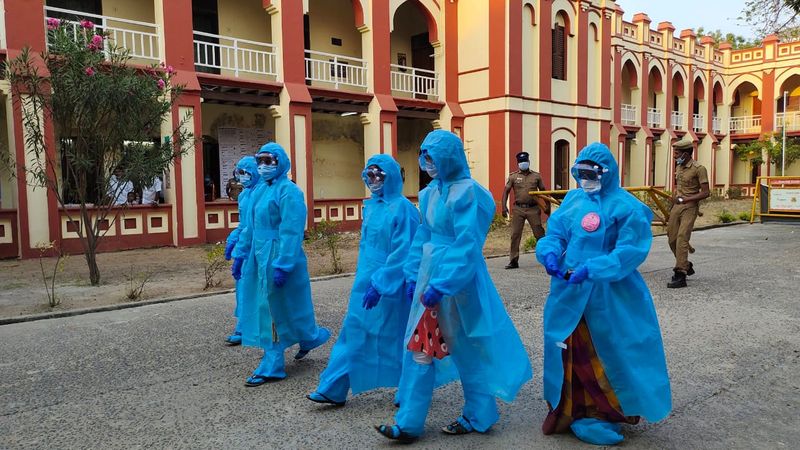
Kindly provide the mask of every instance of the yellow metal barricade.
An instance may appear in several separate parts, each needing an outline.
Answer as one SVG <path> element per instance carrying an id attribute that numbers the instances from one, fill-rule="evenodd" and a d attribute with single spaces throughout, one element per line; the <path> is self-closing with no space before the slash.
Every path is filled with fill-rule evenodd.
<path id="1" fill-rule="evenodd" d="M 636 195 L 635 197 L 647 206 L 653 211 L 654 215 L 653 225 L 657 225 L 666 226 L 669 220 L 669 214 L 672 204 L 672 198 L 670 194 L 662 190 L 648 186 L 641 186 L 637 187 L 625 187 L 624 189 L 631 193 L 646 193 L 646 201 Z M 568 190 L 552 190 L 548 191 L 531 191 L 528 193 L 554 205 L 560 205 L 561 199 L 567 194 Z"/>

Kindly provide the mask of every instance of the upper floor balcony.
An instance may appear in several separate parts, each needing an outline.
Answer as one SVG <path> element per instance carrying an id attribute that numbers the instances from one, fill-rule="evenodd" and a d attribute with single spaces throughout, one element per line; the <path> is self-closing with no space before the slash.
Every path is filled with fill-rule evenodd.
<path id="1" fill-rule="evenodd" d="M 636 105 L 626 104 L 620 104 L 621 114 L 621 123 L 624 125 L 636 125 L 636 118 L 638 109 Z"/>
<path id="2" fill-rule="evenodd" d="M 658 108 L 649 107 L 647 113 L 647 120 L 649 128 L 664 128 L 662 109 Z"/>
<path id="3" fill-rule="evenodd" d="M 391 90 L 400 93 L 409 94 L 415 98 L 432 99 L 438 99 L 439 93 L 439 82 L 437 73 L 434 71 L 392 64 L 391 67 Z"/>
<path id="4" fill-rule="evenodd" d="M 237 77 L 248 76 L 261 76 L 273 78 L 277 76 L 277 55 L 275 46 L 269 43 L 248 40 L 202 32 L 194 31 L 194 53 L 195 65 L 198 71 L 210 72 Z"/>
<path id="5" fill-rule="evenodd" d="M 671 116 L 671 123 L 674 130 L 682 131 L 686 130 L 685 117 L 684 113 L 679 111 L 672 111 Z"/>
<path id="6" fill-rule="evenodd" d="M 97 29 L 107 34 L 106 47 L 113 45 L 127 50 L 135 63 L 152 64 L 161 61 L 160 48 L 160 35 L 158 25 L 148 21 L 134 20 L 127 18 L 109 16 L 91 12 L 66 9 L 49 6 L 45 6 L 45 20 L 52 19 L 57 19 L 67 24 L 68 30 L 76 36 L 83 31 L 80 20 L 90 20 Z M 149 9 L 145 8 L 137 15 L 152 18 L 154 13 L 151 5 Z"/>
<path id="7" fill-rule="evenodd" d="M 775 130 L 781 130 L 785 126 L 787 132 L 796 131 L 800 131 L 800 111 L 789 111 L 785 113 L 777 113 L 775 117 Z"/>
<path id="8" fill-rule="evenodd" d="M 306 50 L 306 79 L 313 86 L 327 87 L 337 89 L 343 86 L 366 89 L 368 85 L 368 73 L 367 62 L 363 59 L 316 51 Z"/>
<path id="9" fill-rule="evenodd" d="M 730 134 L 756 134 L 761 132 L 761 115 L 751 115 L 749 116 L 743 116 L 731 117 L 729 124 Z"/>
<path id="10" fill-rule="evenodd" d="M 718 134 L 723 134 L 722 122 L 721 118 L 717 116 L 713 116 L 712 119 L 712 132 L 715 134 L 720 135 Z"/>
<path id="11" fill-rule="evenodd" d="M 692 114 L 692 128 L 694 132 L 705 132 L 706 128 L 705 117 L 701 114 Z"/>

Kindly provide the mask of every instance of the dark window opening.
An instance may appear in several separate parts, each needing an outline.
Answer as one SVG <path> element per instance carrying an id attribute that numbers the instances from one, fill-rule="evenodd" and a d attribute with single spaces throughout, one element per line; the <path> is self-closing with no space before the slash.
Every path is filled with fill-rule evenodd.
<path id="1" fill-rule="evenodd" d="M 552 79 L 566 80 L 566 60 L 567 56 L 566 47 L 566 34 L 565 27 L 561 25 L 556 25 L 552 32 Z"/>

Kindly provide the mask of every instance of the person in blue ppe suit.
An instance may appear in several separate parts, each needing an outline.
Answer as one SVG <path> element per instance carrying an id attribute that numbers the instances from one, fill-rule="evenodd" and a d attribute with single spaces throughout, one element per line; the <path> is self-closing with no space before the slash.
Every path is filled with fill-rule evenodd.
<path id="1" fill-rule="evenodd" d="M 371 193 L 371 198 L 365 201 L 357 270 L 350 297 L 348 310 L 338 339 L 332 350 L 328 366 L 322 373 L 317 390 L 306 397 L 313 402 L 344 406 L 349 388 L 355 394 L 380 387 L 396 387 L 401 373 L 404 347 L 403 342 L 410 306 L 406 299 L 403 266 L 420 220 L 418 209 L 402 195 L 403 183 L 399 165 L 391 156 L 382 154 L 370 158 L 361 176 Z"/>
<path id="2" fill-rule="evenodd" d="M 499 419 L 495 398 L 509 402 L 513 401 L 520 387 L 533 377 L 530 361 L 518 334 L 508 315 L 488 273 L 482 250 L 496 207 L 491 194 L 471 178 L 462 141 L 452 132 L 436 130 L 428 134 L 421 145 L 420 165 L 433 179 L 419 195 L 422 219 L 404 267 L 404 272 L 408 285 L 407 296 L 413 300 L 404 342 L 406 347 L 398 396 L 400 407 L 395 416 L 396 425 L 381 425 L 375 428 L 386 438 L 408 442 L 422 435 L 434 387 L 460 378 L 465 400 L 462 416 L 441 430 L 449 434 L 485 432 Z"/>
<path id="3" fill-rule="evenodd" d="M 302 192 L 287 176 L 290 166 L 290 160 L 281 146 L 272 142 L 263 146 L 255 156 L 260 182 L 253 194 L 253 203 L 234 253 L 234 277 L 245 275 L 248 280 L 256 279 L 256 295 L 243 299 L 240 318 L 243 345 L 262 347 L 265 353 L 261 363 L 244 385 L 251 387 L 285 378 L 284 349 L 299 344 L 295 359 L 302 359 L 311 350 L 324 344 L 330 338 L 330 332 L 316 323 L 312 301 L 306 257 L 302 247 L 307 212 Z"/>
<path id="4" fill-rule="evenodd" d="M 546 236 L 536 243 L 536 256 L 552 277 L 550 292 L 544 311 L 544 396 L 551 409 L 541 429 L 547 434 L 572 431 L 580 440 L 597 445 L 612 445 L 623 441 L 620 423 L 637 423 L 641 416 L 652 422 L 663 420 L 671 410 L 671 393 L 659 324 L 650 292 L 637 268 L 644 262 L 651 247 L 651 210 L 619 186 L 618 165 L 607 146 L 594 142 L 579 153 L 571 173 L 581 187 L 569 192 L 561 205 L 549 219 Z"/>
<path id="5" fill-rule="evenodd" d="M 240 218 L 250 215 L 251 199 L 251 194 L 255 185 L 259 179 L 256 160 L 254 156 L 247 156 L 240 159 L 235 170 L 235 176 L 237 180 L 244 188 L 237 198 L 238 208 L 238 213 Z M 225 339 L 226 344 L 230 346 L 236 346 L 241 344 L 241 332 L 238 319 L 240 315 L 240 306 L 243 293 L 239 286 L 240 282 L 236 280 L 236 304 L 234 315 L 238 320 L 233 333 Z M 226 245 L 224 253 L 224 259 L 230 261 L 232 258 L 233 252 L 238 241 L 244 223 L 240 220 L 239 224 L 229 235 L 226 240 Z"/>

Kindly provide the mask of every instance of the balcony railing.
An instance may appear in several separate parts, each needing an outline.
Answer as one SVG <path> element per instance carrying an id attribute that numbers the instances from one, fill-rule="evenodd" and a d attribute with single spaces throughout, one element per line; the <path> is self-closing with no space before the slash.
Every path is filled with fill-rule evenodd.
<path id="1" fill-rule="evenodd" d="M 407 93 L 414 95 L 420 95 L 431 96 L 438 99 L 438 77 L 435 71 L 391 64 L 391 89 L 395 91 Z"/>
<path id="2" fill-rule="evenodd" d="M 635 125 L 636 123 L 637 108 L 636 105 L 624 104 L 620 104 L 621 114 L 621 121 L 623 125 Z"/>
<path id="3" fill-rule="evenodd" d="M 673 111 L 671 114 L 671 125 L 674 130 L 684 130 L 685 126 L 684 113 L 679 111 Z"/>
<path id="4" fill-rule="evenodd" d="M 306 80 L 321 82 L 332 84 L 337 90 L 341 85 L 363 88 L 367 88 L 367 63 L 362 59 L 321 52 L 306 50 Z"/>
<path id="5" fill-rule="evenodd" d="M 277 58 L 275 48 L 272 44 L 229 37 L 202 32 L 194 31 L 194 55 L 195 65 L 207 68 L 233 71 L 234 76 L 239 77 L 241 72 L 263 75 L 277 76 Z"/>
<path id="6" fill-rule="evenodd" d="M 713 116 L 712 119 L 712 130 L 714 134 L 722 134 L 723 132 L 722 126 L 722 122 L 721 118 L 717 116 Z"/>
<path id="7" fill-rule="evenodd" d="M 693 131 L 698 132 L 704 132 L 706 127 L 705 126 L 705 118 L 703 115 L 699 114 L 693 114 L 692 119 L 693 126 Z"/>
<path id="8" fill-rule="evenodd" d="M 663 128 L 662 114 L 662 110 L 658 108 L 648 108 L 647 113 L 647 120 L 649 128 Z"/>
<path id="9" fill-rule="evenodd" d="M 730 120 L 729 126 L 731 134 L 756 133 L 760 133 L 761 129 L 761 115 L 755 116 L 746 116 L 732 117 Z"/>
<path id="10" fill-rule="evenodd" d="M 775 117 L 775 130 L 781 130 L 785 122 L 786 130 L 789 131 L 796 131 L 800 130 L 800 111 L 790 111 L 785 113 L 777 113 Z"/>
<path id="11" fill-rule="evenodd" d="M 118 46 L 127 49 L 131 57 L 158 62 L 160 58 L 159 51 L 159 30 L 156 24 L 100 15 L 53 7 L 45 6 L 45 19 L 56 18 L 67 24 L 70 32 L 76 37 L 82 32 L 78 19 L 84 19 L 93 21 L 98 30 L 106 32 L 113 43 Z"/>

